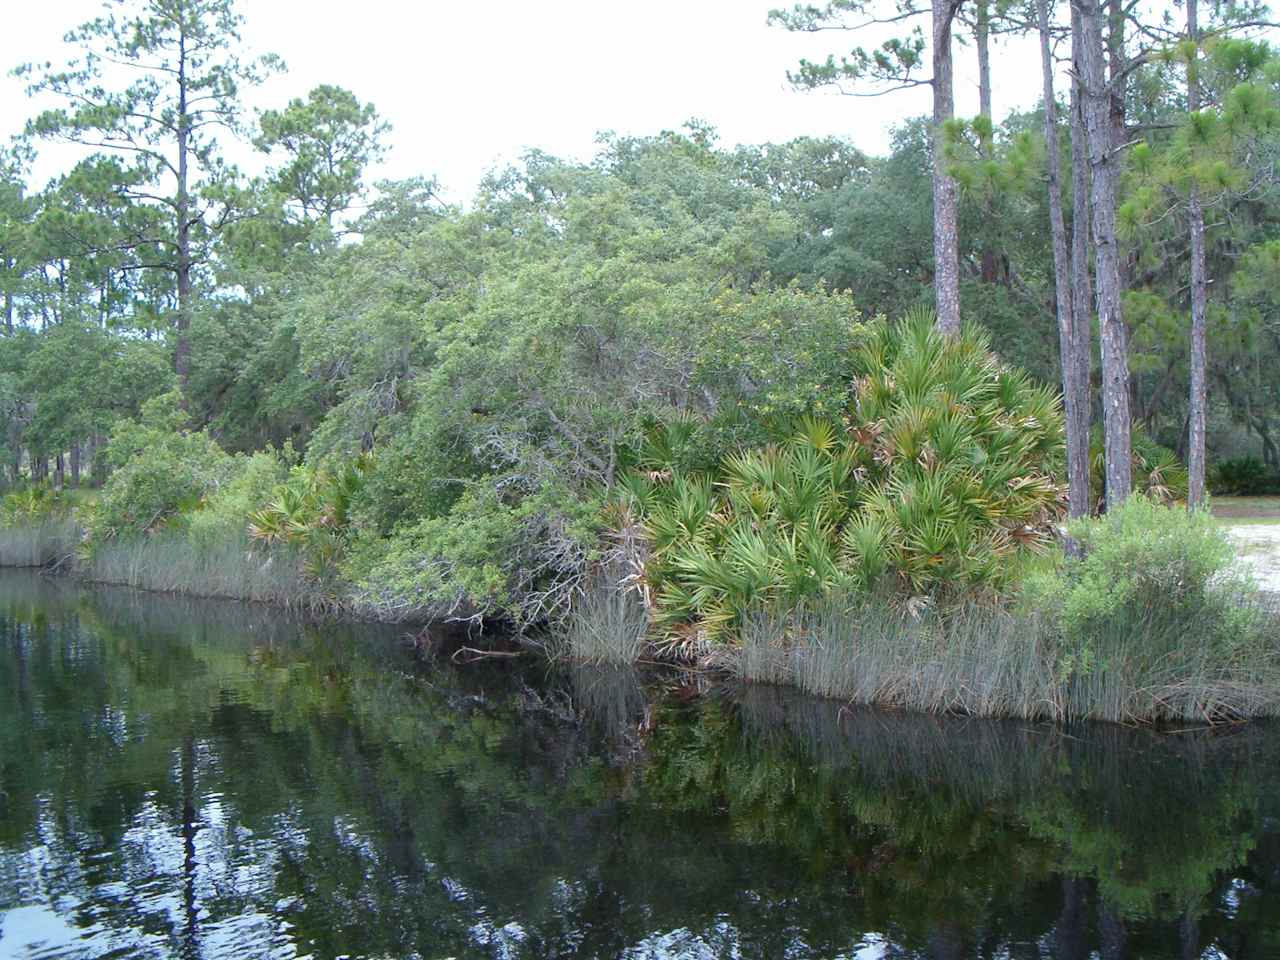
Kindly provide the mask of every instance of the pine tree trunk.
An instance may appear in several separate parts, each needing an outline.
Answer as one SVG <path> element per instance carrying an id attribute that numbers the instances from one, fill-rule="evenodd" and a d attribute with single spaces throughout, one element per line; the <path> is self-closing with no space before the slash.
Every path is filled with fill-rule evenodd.
<path id="1" fill-rule="evenodd" d="M 55 487 L 60 490 L 64 488 L 65 484 L 65 463 L 63 453 L 59 452 L 56 456 L 55 461 Z"/>
<path id="2" fill-rule="evenodd" d="M 190 230 L 189 162 L 190 118 L 188 114 L 185 35 L 180 34 L 177 72 L 178 94 L 177 127 L 177 168 L 176 225 L 177 259 L 176 270 L 178 309 L 176 325 L 175 368 L 185 403 L 189 375 L 190 351 L 189 334 L 192 304 L 192 262 Z"/>
<path id="3" fill-rule="evenodd" d="M 1081 364 L 1076 354 L 1078 347 L 1070 275 L 1071 268 L 1063 209 L 1057 107 L 1054 86 L 1054 67 L 1050 44 L 1049 21 L 1049 0 L 1036 0 L 1041 55 L 1047 180 L 1064 405 L 1066 425 L 1069 516 L 1073 518 L 1084 516 L 1089 512 L 1088 415 L 1089 407 L 1086 354 L 1086 380 L 1080 381 Z M 1086 351 L 1089 343 L 1087 336 L 1083 341 Z"/>
<path id="4" fill-rule="evenodd" d="M 932 13 L 933 69 L 933 173 L 935 289 L 938 329 L 948 335 L 958 335 L 960 327 L 957 196 L 956 182 L 947 173 L 944 152 L 945 128 L 954 116 L 952 40 L 952 26 L 956 9 L 953 0 L 933 0 Z"/>
<path id="5" fill-rule="evenodd" d="M 1206 378 L 1206 338 L 1207 274 L 1204 215 L 1197 186 L 1193 182 L 1190 192 L 1188 213 L 1189 219 L 1191 270 L 1191 321 L 1188 450 L 1188 508 L 1193 510 L 1203 506 L 1205 500 L 1207 383 Z M 1188 68 L 1188 111 L 1193 114 L 1199 111 L 1201 104 L 1197 65 L 1199 36 L 1197 0 L 1187 0 L 1186 7 L 1188 37 L 1196 44 L 1194 58 Z"/>
<path id="6" fill-rule="evenodd" d="M 81 476 L 81 446 L 79 440 L 72 443 L 70 451 L 70 463 L 71 483 L 73 487 L 79 487 Z"/>
<path id="7" fill-rule="evenodd" d="M 1076 79 L 1071 86 L 1071 147 L 1073 208 L 1072 213 L 1072 297 L 1074 346 L 1073 357 L 1077 367 L 1075 374 L 1078 382 L 1084 384 L 1081 412 L 1084 422 L 1087 484 L 1085 488 L 1086 509 L 1090 513 L 1094 512 L 1097 492 L 1088 488 L 1092 483 L 1092 466 L 1089 460 L 1092 428 L 1093 404 L 1092 375 L 1092 350 L 1094 297 L 1090 258 L 1090 182 L 1087 145 L 1080 83 Z M 1078 10 L 1071 10 L 1073 75 L 1077 78 L 1083 76 L 1082 45 Z"/>
<path id="8" fill-rule="evenodd" d="M 978 61 L 979 115 L 989 123 L 993 123 L 992 93 L 990 65 L 990 15 L 989 0 L 978 0 L 974 33 Z M 989 240 L 983 246 L 981 253 L 981 278 L 984 283 L 995 283 L 1000 279 L 999 259 L 996 248 Z M 994 157 L 993 136 L 984 136 L 981 146 L 982 157 L 990 162 Z M 989 196 L 986 205 L 989 226 L 995 223 L 994 211 Z"/>
<path id="9" fill-rule="evenodd" d="M 1080 15 L 1084 72 L 1082 98 L 1092 180 L 1091 189 L 1093 236 L 1096 266 L 1097 306 L 1101 338 L 1106 501 L 1108 509 L 1117 506 L 1129 497 L 1132 484 L 1131 461 L 1130 382 L 1127 358 L 1127 335 L 1122 312 L 1119 252 L 1116 227 L 1116 185 L 1119 159 L 1113 131 L 1101 28 L 1102 12 L 1098 0 L 1072 0 Z"/>

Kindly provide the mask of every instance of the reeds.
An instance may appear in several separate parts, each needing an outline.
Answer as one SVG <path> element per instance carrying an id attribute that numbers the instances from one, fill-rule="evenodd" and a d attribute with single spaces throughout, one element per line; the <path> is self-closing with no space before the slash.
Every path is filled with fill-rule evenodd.
<path id="1" fill-rule="evenodd" d="M 1213 636 L 1212 624 L 1178 620 L 1153 609 L 1109 624 L 1104 632 L 1090 638 L 1087 650 L 1066 640 L 1051 620 L 1036 613 L 976 604 L 912 615 L 884 602 L 837 603 L 832 600 L 786 616 L 761 610 L 745 620 L 740 649 L 730 662 L 735 674 L 746 680 L 793 684 L 806 692 L 856 703 L 926 712 L 1069 721 L 1091 719 L 1118 722 L 1198 722 L 1280 715 L 1280 629 L 1272 611 L 1257 610 L 1250 641 L 1227 650 L 1202 638 Z"/>
<path id="2" fill-rule="evenodd" d="M 36 524 L 0 527 L 0 566 L 21 567 L 44 567 L 60 563 L 73 555 L 80 538 L 80 529 L 74 521 L 68 518 L 47 518 Z"/>
<path id="3" fill-rule="evenodd" d="M 264 549 L 241 537 L 200 544 L 179 534 L 111 540 L 99 546 L 78 570 L 84 578 L 98 582 L 125 585 L 146 590 L 206 597 L 220 597 L 315 609 L 332 606 L 335 602 L 304 576 L 298 557 L 287 546 Z"/>
<path id="4" fill-rule="evenodd" d="M 577 599 L 555 646 L 555 652 L 577 661 L 595 664 L 632 664 L 642 657 L 649 628 L 649 616 L 637 593 L 600 577 L 588 582 Z"/>

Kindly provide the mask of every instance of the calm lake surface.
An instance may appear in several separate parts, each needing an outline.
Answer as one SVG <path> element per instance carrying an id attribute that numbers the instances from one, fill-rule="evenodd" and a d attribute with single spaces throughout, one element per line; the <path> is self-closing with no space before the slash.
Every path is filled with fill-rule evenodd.
<path id="1" fill-rule="evenodd" d="M 269 610 L 230 604 L 189 602 L 0 572 L 0 958 L 491 958 L 1280 957 L 1280 730 L 1263 726 L 1170 735 L 1108 727 L 1070 729 L 853 711 L 770 688 L 715 688 L 688 676 L 547 667 L 531 658 L 460 666 L 435 644 L 414 647 L 395 630 L 304 625 Z"/>

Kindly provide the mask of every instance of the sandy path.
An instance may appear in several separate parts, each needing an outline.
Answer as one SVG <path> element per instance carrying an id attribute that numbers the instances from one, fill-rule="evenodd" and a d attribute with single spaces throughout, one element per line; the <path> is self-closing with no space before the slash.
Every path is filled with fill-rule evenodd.
<path id="1" fill-rule="evenodd" d="M 1238 548 L 1241 560 L 1253 573 L 1260 588 L 1270 593 L 1280 594 L 1280 524 L 1234 525 L 1227 528 L 1229 535 Z"/>

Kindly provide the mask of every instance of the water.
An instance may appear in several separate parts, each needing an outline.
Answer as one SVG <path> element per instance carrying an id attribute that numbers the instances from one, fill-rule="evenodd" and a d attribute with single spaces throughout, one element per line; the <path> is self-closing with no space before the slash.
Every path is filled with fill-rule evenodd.
<path id="1" fill-rule="evenodd" d="M 466 665 L 405 643 L 396 631 L 308 627 L 263 609 L 81 588 L 24 574 L 0 573 L 0 958 L 474 958 L 1280 957 L 1280 748 L 1273 728 L 1174 733 L 943 720 L 850 710 L 769 688 L 717 689 L 704 678 L 579 669 L 555 673 L 530 658 Z"/>

